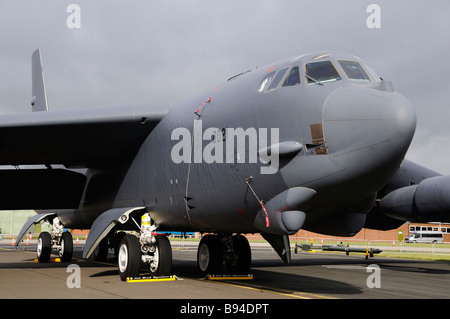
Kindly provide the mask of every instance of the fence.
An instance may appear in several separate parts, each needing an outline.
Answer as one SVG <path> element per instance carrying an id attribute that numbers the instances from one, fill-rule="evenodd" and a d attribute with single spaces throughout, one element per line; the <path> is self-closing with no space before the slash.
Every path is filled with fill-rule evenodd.
<path id="1" fill-rule="evenodd" d="M 337 238 L 333 239 L 316 237 L 312 238 L 300 237 L 290 237 L 290 241 L 291 249 L 294 250 L 297 245 L 301 246 L 303 244 L 312 244 L 316 247 L 320 247 L 322 245 L 338 245 L 349 246 L 355 248 L 366 248 L 379 249 L 387 253 L 419 255 L 427 254 L 428 255 L 445 255 L 450 256 L 450 243 L 427 244 L 405 243 L 406 242 L 379 240 L 360 240 L 349 238 Z M 170 238 L 172 246 L 175 248 L 195 249 L 201 239 L 198 238 Z M 272 249 L 270 245 L 259 235 L 248 235 L 246 236 L 250 243 L 252 249 Z"/>
<path id="2" fill-rule="evenodd" d="M 405 243 L 404 241 L 368 240 L 361 240 L 349 238 L 335 238 L 335 239 L 315 237 L 311 238 L 299 237 L 290 237 L 290 242 L 292 251 L 297 245 L 308 244 L 313 244 L 314 247 L 319 247 L 322 245 L 339 245 L 348 246 L 356 248 L 366 248 L 379 249 L 385 252 L 400 254 L 437 255 L 445 255 L 450 256 L 450 242 L 432 244 L 420 243 Z M 189 248 L 196 249 L 200 240 L 199 235 L 192 238 L 170 238 L 173 248 Z M 271 247 L 260 235 L 250 235 L 246 236 L 250 243 L 252 249 L 271 249 Z M 17 237 L 17 235 L 11 234 L 0 234 L 0 246 L 11 245 Z M 85 240 L 85 235 L 74 235 L 74 244 L 78 239 L 80 244 L 84 244 Z M 35 242 L 39 235 L 32 233 L 31 242 Z M 24 239 L 29 238 L 28 234 Z"/>

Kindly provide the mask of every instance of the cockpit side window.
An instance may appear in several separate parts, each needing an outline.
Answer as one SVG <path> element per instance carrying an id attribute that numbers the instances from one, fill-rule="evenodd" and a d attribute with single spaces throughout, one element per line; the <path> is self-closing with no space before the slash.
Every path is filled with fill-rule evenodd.
<path id="1" fill-rule="evenodd" d="M 308 84 L 318 84 L 335 81 L 341 80 L 341 77 L 331 61 L 323 61 L 319 62 L 309 63 L 305 65 Z"/>
<path id="2" fill-rule="evenodd" d="M 353 80 L 370 81 L 371 81 L 370 77 L 368 75 L 362 67 L 359 62 L 355 61 L 349 61 L 339 60 L 339 63 L 349 79 Z"/>
<path id="3" fill-rule="evenodd" d="M 271 81 L 275 74 L 275 72 L 270 72 L 272 73 L 268 73 L 263 79 L 258 86 L 258 92 L 264 92 L 268 87 L 271 82 Z"/>
<path id="4" fill-rule="evenodd" d="M 300 81 L 299 68 L 298 66 L 293 66 L 295 67 L 292 67 L 286 79 L 282 85 L 284 87 L 300 85 Z"/>
<path id="5" fill-rule="evenodd" d="M 288 69 L 288 67 L 287 67 L 278 71 L 278 72 L 270 85 L 267 90 L 268 91 L 275 89 L 276 89 L 286 73 Z"/>

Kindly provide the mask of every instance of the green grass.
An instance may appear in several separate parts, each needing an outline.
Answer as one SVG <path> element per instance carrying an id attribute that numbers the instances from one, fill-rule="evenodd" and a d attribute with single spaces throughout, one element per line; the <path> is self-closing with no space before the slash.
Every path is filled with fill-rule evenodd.
<path id="1" fill-rule="evenodd" d="M 323 244 L 326 245 L 336 245 L 342 243 L 345 247 L 346 245 L 355 246 L 367 246 L 369 243 L 369 247 L 388 246 L 392 246 L 392 241 L 375 241 L 371 242 L 363 241 L 346 241 L 344 240 L 340 241 L 332 240 L 330 241 L 324 241 Z M 402 242 L 401 244 L 403 248 L 404 247 L 431 248 L 432 244 L 420 243 L 408 243 Z M 450 243 L 436 243 L 434 247 L 445 248 L 450 248 Z M 310 241 L 304 240 L 294 241 L 296 240 L 291 240 L 292 243 L 305 244 L 310 244 Z M 315 245 L 321 245 L 321 242 L 316 240 L 312 243 Z M 399 247 L 400 243 L 396 240 L 395 243 L 396 247 Z"/>
<path id="2" fill-rule="evenodd" d="M 376 256 L 383 257 L 395 258 L 404 259 L 423 260 L 426 261 L 439 261 L 450 262 L 450 254 L 445 255 L 445 254 L 440 255 L 434 254 L 409 254 L 405 253 L 387 252 L 383 252 L 379 254 Z"/>
<path id="3" fill-rule="evenodd" d="M 383 251 L 378 254 L 374 254 L 374 257 L 371 257 L 368 259 L 376 261 L 377 258 L 390 258 L 407 259 L 416 260 L 433 261 L 437 261 L 450 262 L 450 254 L 440 254 L 442 255 L 427 253 L 419 254 L 415 254 L 393 251 Z M 345 255 L 345 252 L 333 251 L 328 251 L 316 250 L 315 253 L 332 254 Z M 361 256 L 362 259 L 366 254 L 362 253 L 351 252 L 350 255 L 353 256 Z M 307 253 L 304 250 L 303 253 Z M 298 251 L 302 252 L 301 250 Z"/>

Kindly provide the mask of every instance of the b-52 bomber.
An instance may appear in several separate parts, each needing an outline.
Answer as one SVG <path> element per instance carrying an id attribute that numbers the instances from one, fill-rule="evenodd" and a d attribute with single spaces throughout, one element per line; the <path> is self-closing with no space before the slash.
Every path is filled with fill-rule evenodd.
<path id="1" fill-rule="evenodd" d="M 53 225 L 50 231 L 40 233 L 36 254 L 39 262 L 47 262 L 54 248 L 64 262 L 72 259 L 73 238 L 65 229 L 91 229 L 83 253 L 83 258 L 105 259 L 110 248 L 117 254 L 119 272 L 122 279 L 139 275 L 141 263 L 145 263 L 153 276 L 171 274 L 172 249 L 166 234 L 173 231 L 202 233 L 197 255 L 199 271 L 204 274 L 246 274 L 251 269 L 251 250 L 245 234 L 259 233 L 287 264 L 291 261 L 289 237 L 301 229 L 336 236 L 353 236 L 364 227 L 381 230 L 395 229 L 406 221 L 450 222 L 450 176 L 444 176 L 404 159 L 416 129 L 416 113 L 407 99 L 395 91 L 392 83 L 384 80 L 363 61 L 352 55 L 330 51 L 301 55 L 241 73 L 185 102 L 74 109 L 49 110 L 40 53 L 37 49 L 32 56 L 32 112 L 0 115 L 0 176 L 2 182 L 0 209 L 34 209 L 39 213 L 25 223 L 17 239 L 19 244 L 30 227 L 45 220 Z"/>

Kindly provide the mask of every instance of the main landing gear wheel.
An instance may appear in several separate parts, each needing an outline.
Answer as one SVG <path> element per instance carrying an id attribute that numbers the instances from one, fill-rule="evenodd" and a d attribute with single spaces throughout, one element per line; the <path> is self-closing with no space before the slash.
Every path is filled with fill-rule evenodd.
<path id="1" fill-rule="evenodd" d="M 37 247 L 37 258 L 40 263 L 45 263 L 50 261 L 52 249 L 57 249 L 59 257 L 63 262 L 67 262 L 71 260 L 73 255 L 73 240 L 72 235 L 68 232 L 64 232 L 64 226 L 58 217 L 53 218 L 52 228 L 50 232 L 43 232 L 39 235 Z"/>
<path id="2" fill-rule="evenodd" d="M 109 245 L 108 238 L 104 237 L 97 246 L 94 251 L 94 259 L 97 261 L 103 262 L 106 261 L 108 253 L 109 247 Z"/>
<path id="3" fill-rule="evenodd" d="M 198 250 L 197 257 L 198 266 L 202 275 L 213 274 L 220 274 L 222 269 L 223 255 L 222 250 L 222 246 L 220 240 L 218 236 L 210 235 L 205 235 L 200 241 Z"/>
<path id="4" fill-rule="evenodd" d="M 251 249 L 248 241 L 246 237 L 241 235 L 233 236 L 234 257 L 235 261 L 234 266 L 231 271 L 235 274 L 239 274 L 243 275 L 249 273 L 251 266 Z"/>
<path id="5" fill-rule="evenodd" d="M 232 236 L 226 235 L 206 235 L 201 239 L 198 250 L 197 257 L 198 266 L 202 276 L 209 275 L 219 274 L 238 275 L 248 274 L 251 267 L 251 251 L 250 246 L 246 237 L 241 235 L 236 235 Z"/>
<path id="6" fill-rule="evenodd" d="M 103 262 L 107 260 L 108 254 L 110 249 L 114 249 L 114 258 L 116 259 L 118 258 L 119 246 L 121 242 L 121 241 L 126 234 L 126 233 L 121 231 L 110 236 L 103 238 L 94 250 L 93 255 L 95 260 Z"/>
<path id="7" fill-rule="evenodd" d="M 153 258 L 150 262 L 150 274 L 153 276 L 162 276 L 171 274 L 172 262 L 172 253 L 171 246 L 170 242 L 168 238 L 164 236 L 156 238 L 156 242 L 153 249 L 154 250 L 153 254 Z"/>
<path id="8" fill-rule="evenodd" d="M 119 245 L 118 260 L 118 265 L 120 277 L 122 281 L 126 281 L 127 277 L 135 277 L 139 275 L 141 256 L 141 252 L 140 245 L 139 241 L 136 236 L 132 235 L 125 235 Z"/>
<path id="9" fill-rule="evenodd" d="M 47 232 L 42 232 L 39 236 L 37 246 L 37 258 L 40 263 L 44 263 L 49 261 L 50 260 L 51 250 L 51 237 L 49 233 Z"/>
<path id="10" fill-rule="evenodd" d="M 64 232 L 62 235 L 61 240 L 59 254 L 60 257 L 62 262 L 67 262 L 71 261 L 73 254 L 73 239 L 72 235 L 68 232 Z"/>

